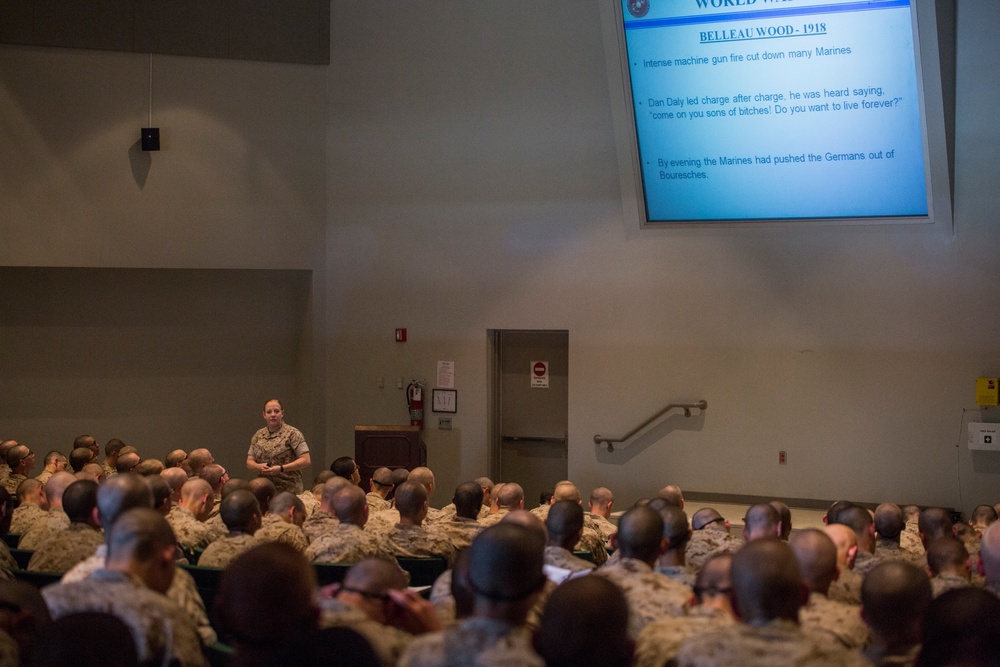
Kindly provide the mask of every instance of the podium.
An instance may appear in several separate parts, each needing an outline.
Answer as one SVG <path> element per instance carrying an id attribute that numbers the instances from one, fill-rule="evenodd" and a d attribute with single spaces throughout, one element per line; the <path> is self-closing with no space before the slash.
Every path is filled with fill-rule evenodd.
<path id="1" fill-rule="evenodd" d="M 398 426 L 355 426 L 355 461 L 358 466 L 361 477 L 361 488 L 367 491 L 369 487 L 369 482 L 375 470 L 381 467 L 386 467 L 391 469 L 402 468 L 409 470 L 426 464 L 426 447 L 422 440 L 419 427 L 408 425 Z"/>

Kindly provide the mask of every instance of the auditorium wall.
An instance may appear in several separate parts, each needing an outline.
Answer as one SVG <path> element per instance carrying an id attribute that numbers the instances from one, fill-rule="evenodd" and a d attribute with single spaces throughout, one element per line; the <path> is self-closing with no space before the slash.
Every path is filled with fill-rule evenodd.
<path id="1" fill-rule="evenodd" d="M 166 56 L 149 55 L 0 45 L 0 264 L 3 268 L 0 307 L 0 405 L 0 437 L 16 437 L 39 453 L 67 447 L 77 433 L 92 432 L 102 443 L 115 436 L 139 447 L 144 456 L 162 457 L 168 448 L 208 446 L 234 475 L 242 472 L 250 436 L 263 425 L 262 402 L 274 394 L 285 400 L 290 422 L 304 429 L 324 457 L 322 317 L 324 300 L 313 297 L 324 285 L 325 167 L 325 67 Z M 153 126 L 161 128 L 161 151 L 141 152 L 139 128 L 149 126 L 151 101 Z"/>
<path id="2" fill-rule="evenodd" d="M 999 375 L 1000 228 L 994 223 L 1000 137 L 991 117 L 1000 100 L 1000 73 L 978 64 L 1000 26 L 988 0 L 963 1 L 958 9 L 955 231 L 928 228 L 710 229 L 640 232 L 622 219 L 606 70 L 597 5 L 576 0 L 484 2 L 414 0 L 408 3 L 332 3 L 329 68 L 159 56 L 153 58 L 153 124 L 161 128 L 163 151 L 146 155 L 137 149 L 138 129 L 148 124 L 149 58 L 143 55 L 0 46 L 0 265 L 19 271 L 1 286 L 37 297 L 0 321 L 0 337 L 24 347 L 4 363 L 0 435 L 39 441 L 81 425 L 91 407 L 95 434 L 106 440 L 117 418 L 139 422 L 160 395 L 134 383 L 105 383 L 100 401 L 60 398 L 119 362 L 107 351 L 59 376 L 45 359 L 78 332 L 64 315 L 88 313 L 46 293 L 27 269 L 152 270 L 155 289 L 140 290 L 141 273 L 127 278 L 129 304 L 186 308 L 170 285 L 203 285 L 186 293 L 215 351 L 229 349 L 219 339 L 255 329 L 282 347 L 276 356 L 253 337 L 232 346 L 231 363 L 177 364 L 178 383 L 212 406 L 232 405 L 225 417 L 171 403 L 151 420 L 161 432 L 176 407 L 181 439 L 221 450 L 230 469 L 239 471 L 247 437 L 260 424 L 257 403 L 269 381 L 294 395 L 288 421 L 303 428 L 323 463 L 351 450 L 353 425 L 406 422 L 406 411 L 396 379 L 433 378 L 436 360 L 455 360 L 459 407 L 452 431 L 426 430 L 430 464 L 438 473 L 437 506 L 447 502 L 455 483 L 487 471 L 489 329 L 558 329 L 570 332 L 569 475 L 584 488 L 608 483 L 624 505 L 670 481 L 692 491 L 826 499 L 883 500 L 965 507 L 997 499 L 1000 455 L 970 456 L 963 443 L 977 375 Z M 701 399 L 710 404 L 703 417 L 675 417 L 611 455 L 593 443 L 594 433 L 623 433 L 671 401 Z M 84 279 L 101 292 L 80 298 L 111 322 L 85 336 L 141 335 L 141 317 L 113 319 L 106 306 L 116 303 L 114 277 L 100 272 Z M 155 339 L 165 344 L 191 321 L 179 316 L 161 321 Z M 257 269 L 278 272 L 254 310 L 259 283 L 238 273 Z M 167 362 L 158 354 L 145 376 L 154 384 Z M 395 327 L 408 328 L 407 344 L 392 342 Z M 778 466 L 778 450 L 788 451 L 788 465 Z M 275 312 L 269 298 L 286 300 Z"/>
<path id="3" fill-rule="evenodd" d="M 1000 25 L 988 2 L 962 2 L 958 14 L 957 140 L 954 232 L 939 228 L 699 229 L 641 233 L 622 220 L 607 78 L 596 2 L 470 3 L 428 1 L 372 6 L 335 3 L 330 71 L 328 288 L 332 379 L 328 393 L 331 434 L 346 438 L 355 419 L 374 422 L 405 418 L 403 398 L 389 378 L 433 378 L 436 360 L 455 360 L 459 409 L 451 432 L 428 429 L 429 461 L 443 479 L 444 503 L 454 483 L 486 471 L 488 329 L 568 329 L 570 353 L 569 475 L 585 490 L 601 482 L 612 487 L 623 506 L 671 481 L 694 491 L 817 499 L 885 500 L 966 507 L 998 499 L 1000 453 L 971 457 L 965 446 L 964 423 L 984 417 L 963 410 L 974 406 L 975 377 L 1000 374 L 998 328 L 1000 227 L 995 224 L 998 133 L 992 118 L 1000 89 L 999 74 L 976 64 Z M 593 443 L 594 434 L 622 434 L 672 401 L 707 399 L 705 417 L 675 417 L 611 455 Z M 408 326 L 409 343 L 393 343 L 393 328 Z M 788 465 L 778 465 L 778 450 L 788 451 Z"/>

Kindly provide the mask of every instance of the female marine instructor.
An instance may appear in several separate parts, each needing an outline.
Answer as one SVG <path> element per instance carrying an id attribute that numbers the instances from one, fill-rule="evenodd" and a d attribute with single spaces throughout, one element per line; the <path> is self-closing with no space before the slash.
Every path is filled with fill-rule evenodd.
<path id="1" fill-rule="evenodd" d="M 273 482 L 278 492 L 288 491 L 297 494 L 304 490 L 300 471 L 311 464 L 310 454 L 302 433 L 296 428 L 284 423 L 284 412 L 279 401 L 271 398 L 264 406 L 263 416 L 267 425 L 255 433 L 251 440 L 246 462 L 248 469 L 268 478 Z"/>

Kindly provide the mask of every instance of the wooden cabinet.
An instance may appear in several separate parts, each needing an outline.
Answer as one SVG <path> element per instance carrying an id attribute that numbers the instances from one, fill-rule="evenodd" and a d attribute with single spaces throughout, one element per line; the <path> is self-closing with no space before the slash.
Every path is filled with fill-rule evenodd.
<path id="1" fill-rule="evenodd" d="M 355 459 L 361 475 L 361 486 L 367 492 L 369 488 L 369 481 L 374 471 L 380 467 L 412 469 L 416 467 L 426 465 L 426 447 L 421 438 L 421 432 L 417 426 L 402 425 L 398 426 L 355 426 Z"/>

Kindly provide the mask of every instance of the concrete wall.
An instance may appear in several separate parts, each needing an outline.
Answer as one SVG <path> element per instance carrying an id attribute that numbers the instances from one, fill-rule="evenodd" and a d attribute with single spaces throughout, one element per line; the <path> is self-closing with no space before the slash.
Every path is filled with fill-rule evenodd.
<path id="1" fill-rule="evenodd" d="M 146 56 L 0 46 L 0 266 L 302 270 L 310 276 L 307 294 L 295 297 L 298 352 L 282 358 L 282 370 L 295 365 L 296 406 L 285 405 L 324 463 L 353 450 L 353 425 L 407 421 L 398 379 L 432 378 L 436 360 L 456 360 L 459 407 L 451 433 L 427 429 L 429 460 L 440 476 L 435 504 L 445 504 L 455 483 L 486 471 L 488 329 L 568 329 L 570 349 L 569 471 L 582 488 L 607 482 L 625 504 L 672 481 L 689 490 L 828 499 L 841 497 L 964 506 L 995 500 L 1000 463 L 993 455 L 971 457 L 963 446 L 975 376 L 1000 374 L 996 195 L 998 132 L 991 118 L 1000 96 L 1000 74 L 978 64 L 1000 26 L 990 1 L 970 0 L 958 8 L 955 234 L 922 228 L 700 229 L 645 234 L 623 223 L 598 8 L 577 0 L 484 2 L 419 0 L 378 5 L 332 4 L 330 68 L 154 56 L 153 123 L 162 129 L 163 151 L 144 155 L 133 147 L 147 119 L 149 62 Z M 611 456 L 592 443 L 594 433 L 623 433 L 671 400 L 708 400 L 704 418 L 673 418 Z M 24 402 L 0 415 L 0 433 L 25 439 L 58 426 L 58 393 L 89 378 L 78 376 L 31 395 L 45 425 L 30 426 Z M 237 459 L 258 420 L 256 405 L 240 409 L 244 423 L 197 415 L 207 441 Z M 40 387 L 48 347 L 39 343 L 0 374 L 34 373 Z M 151 393 L 124 392 L 120 411 L 140 422 Z M 105 439 L 116 415 L 91 409 L 95 434 Z M 225 292 L 190 296 L 202 308 L 226 302 Z M 0 340 L 24 339 L 15 322 L 3 317 Z M 241 362 L 248 375 L 265 366 L 263 352 Z M 235 318 L 235 329 L 253 325 L 250 307 Z M 393 343 L 393 328 L 408 327 L 410 343 Z M 777 450 L 788 450 L 789 465 L 778 467 Z M 214 401 L 232 385 L 216 383 Z"/>
<path id="2" fill-rule="evenodd" d="M 324 282 L 325 152 L 321 139 L 325 122 L 325 67 L 153 56 L 152 122 L 161 129 L 161 152 L 144 153 L 138 148 L 139 129 L 149 124 L 150 58 L 144 55 L 0 45 L 0 265 L 5 266 L 0 287 L 0 396 L 0 437 L 14 437 L 39 450 L 66 447 L 78 433 L 91 432 L 102 442 L 116 436 L 138 446 L 145 456 L 162 457 L 169 448 L 207 446 L 236 474 L 242 473 L 250 435 L 263 424 L 260 406 L 273 394 L 284 399 L 289 421 L 310 433 L 322 459 L 324 450 L 322 337 L 323 300 L 312 295 Z"/>
<path id="3" fill-rule="evenodd" d="M 993 223 L 996 131 L 986 110 L 995 106 L 1000 80 L 973 62 L 999 25 L 987 2 L 962 3 L 959 17 L 956 230 L 916 228 L 704 229 L 643 233 L 622 222 L 599 17 L 595 3 L 475 3 L 429 1 L 379 7 L 334 6 L 330 76 L 328 289 L 331 354 L 330 429 L 335 438 L 347 438 L 353 422 L 404 420 L 401 391 L 376 388 L 377 377 L 432 377 L 437 359 L 456 360 L 460 407 L 451 433 L 428 429 L 429 460 L 443 488 L 486 471 L 488 328 L 567 329 L 570 343 L 570 477 L 586 488 L 605 482 L 627 503 L 671 481 L 691 490 L 788 497 L 965 505 L 996 500 L 998 461 L 986 455 L 974 461 L 964 448 L 964 422 L 982 417 L 968 413 L 976 376 L 1000 373 L 996 342 L 1000 231 Z M 675 417 L 613 455 L 594 445 L 593 434 L 622 434 L 671 401 L 701 399 L 710 405 L 703 419 Z M 397 326 L 408 326 L 410 341 L 404 347 L 391 340 Z M 788 450 L 788 466 L 778 466 L 778 450 Z"/>

